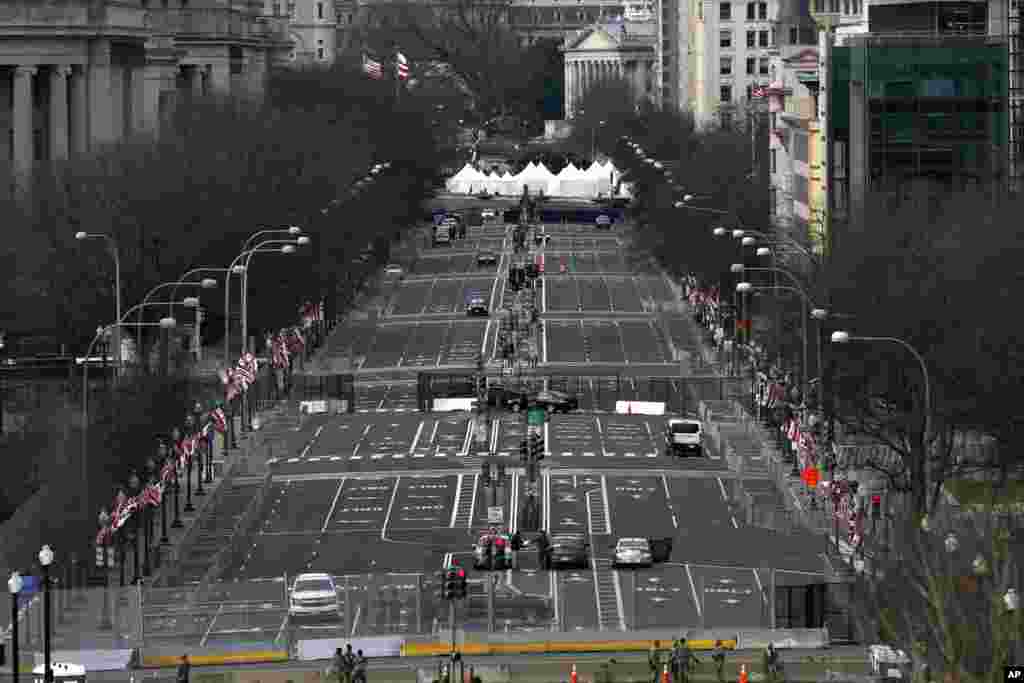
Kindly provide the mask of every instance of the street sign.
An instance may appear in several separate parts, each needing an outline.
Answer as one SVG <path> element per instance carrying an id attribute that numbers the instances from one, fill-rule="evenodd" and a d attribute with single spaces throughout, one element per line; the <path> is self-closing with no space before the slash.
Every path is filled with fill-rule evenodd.
<path id="1" fill-rule="evenodd" d="M 540 407 L 530 407 L 527 412 L 527 422 L 528 426 L 544 426 L 546 412 L 544 408 Z"/>
<path id="2" fill-rule="evenodd" d="M 503 506 L 490 506 L 488 509 L 488 524 L 503 524 L 504 522 Z"/>

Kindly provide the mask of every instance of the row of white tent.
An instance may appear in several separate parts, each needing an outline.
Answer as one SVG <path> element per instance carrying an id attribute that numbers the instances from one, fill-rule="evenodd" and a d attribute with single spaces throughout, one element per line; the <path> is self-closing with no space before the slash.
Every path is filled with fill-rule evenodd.
<path id="1" fill-rule="evenodd" d="M 585 197 L 610 196 L 618 183 L 620 174 L 610 161 L 600 162 L 594 161 L 588 169 L 582 170 L 570 163 L 557 174 L 553 174 L 544 164 L 531 162 L 523 170 L 516 174 L 483 173 L 468 163 L 446 183 L 449 192 L 459 194 L 476 194 L 484 191 L 505 196 L 520 196 L 525 186 L 531 195 L 541 193 L 553 197 Z"/>

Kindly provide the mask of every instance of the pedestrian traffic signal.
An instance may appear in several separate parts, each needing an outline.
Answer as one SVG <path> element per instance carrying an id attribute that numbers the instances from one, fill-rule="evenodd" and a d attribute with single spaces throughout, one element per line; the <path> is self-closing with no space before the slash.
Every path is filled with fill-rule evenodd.
<path id="1" fill-rule="evenodd" d="M 535 433 L 530 436 L 530 458 L 537 461 L 544 459 L 545 444 L 541 435 Z"/>
<path id="2" fill-rule="evenodd" d="M 467 598 L 468 584 L 466 573 L 464 569 L 458 568 L 456 571 L 457 577 L 456 596 L 455 594 L 456 599 L 463 599 Z"/>
<path id="3" fill-rule="evenodd" d="M 459 582 L 459 572 L 465 570 L 453 568 L 448 568 L 445 573 L 444 590 L 444 600 L 453 600 L 457 597 Z"/>
<path id="4" fill-rule="evenodd" d="M 446 578 L 447 574 L 447 570 L 443 569 L 438 572 L 437 580 L 438 578 L 438 583 L 437 598 L 440 600 L 444 600 L 448 599 L 446 595 L 445 588 Z"/>

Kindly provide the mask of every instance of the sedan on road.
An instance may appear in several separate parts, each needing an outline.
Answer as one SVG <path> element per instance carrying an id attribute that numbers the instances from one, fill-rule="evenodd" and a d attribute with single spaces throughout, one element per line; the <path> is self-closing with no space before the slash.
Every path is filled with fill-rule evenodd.
<path id="1" fill-rule="evenodd" d="M 579 406 L 577 398 L 563 392 L 546 390 L 538 392 L 533 401 L 534 404 L 545 409 L 549 413 L 568 413 L 577 410 Z"/>
<path id="2" fill-rule="evenodd" d="M 473 294 L 468 299 L 466 308 L 467 316 L 489 317 L 489 311 L 487 299 L 481 294 Z"/>
<path id="3" fill-rule="evenodd" d="M 550 537 L 549 556 L 549 565 L 551 569 L 566 568 L 572 568 L 585 569 L 589 568 L 589 545 L 582 534 L 556 534 Z"/>
<path id="4" fill-rule="evenodd" d="M 620 538 L 614 548 L 613 567 L 649 567 L 653 565 L 653 555 L 649 539 L 643 538 Z"/>
<path id="5" fill-rule="evenodd" d="M 498 254 L 493 251 L 482 251 L 477 254 L 476 262 L 478 266 L 484 267 L 487 266 L 497 266 L 499 259 Z"/>

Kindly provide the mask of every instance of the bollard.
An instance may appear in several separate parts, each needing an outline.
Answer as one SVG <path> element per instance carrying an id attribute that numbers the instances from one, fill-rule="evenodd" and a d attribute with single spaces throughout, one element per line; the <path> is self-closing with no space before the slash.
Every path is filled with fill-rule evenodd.
<path id="1" fill-rule="evenodd" d="M 576 666 L 575 664 L 572 664 L 570 675 L 570 683 L 578 683 L 578 676 Z"/>

